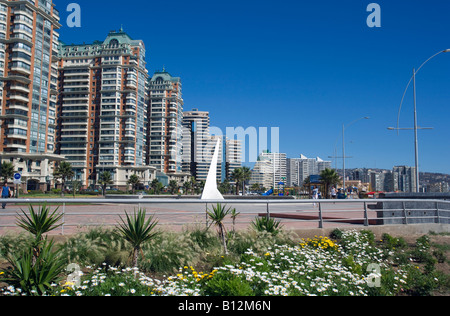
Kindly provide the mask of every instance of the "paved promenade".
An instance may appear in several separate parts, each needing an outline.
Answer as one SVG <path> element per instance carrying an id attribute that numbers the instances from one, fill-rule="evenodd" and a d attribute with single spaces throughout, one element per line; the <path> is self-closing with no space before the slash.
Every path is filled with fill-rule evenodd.
<path id="1" fill-rule="evenodd" d="M 68 235 L 74 234 L 90 227 L 103 226 L 114 226 L 120 220 L 120 216 L 125 217 L 125 212 L 132 213 L 140 205 L 116 204 L 109 204 L 107 200 L 93 200 L 94 204 L 73 205 L 59 206 L 58 212 L 64 212 L 64 228 L 57 229 L 54 233 Z M 177 204 L 153 203 L 151 204 L 141 204 L 140 207 L 147 209 L 148 214 L 154 215 L 163 229 L 179 231 L 189 226 L 196 225 L 202 225 L 206 227 L 206 205 L 188 204 Z M 285 228 L 292 229 L 315 229 L 319 227 L 319 208 L 311 203 L 304 204 L 271 204 L 269 207 L 271 215 L 281 221 Z M 351 227 L 361 227 L 364 219 L 364 200 L 357 204 L 349 203 L 323 204 L 322 209 L 324 220 L 324 228 Z M 228 207 L 235 208 L 240 214 L 236 221 L 236 229 L 247 229 L 255 217 L 267 214 L 267 204 L 233 204 L 227 203 Z M 0 210 L 0 234 L 19 231 L 15 224 L 17 214 L 21 209 L 28 211 L 28 205 L 8 205 L 5 210 Z M 369 210 L 368 214 L 370 219 L 376 219 L 376 212 Z M 227 227 L 231 228 L 231 218 L 225 222 Z M 212 204 L 208 204 L 208 208 L 212 210 Z M 51 210 L 55 210 L 57 206 L 52 206 Z M 349 220 L 357 218 L 357 222 Z"/>

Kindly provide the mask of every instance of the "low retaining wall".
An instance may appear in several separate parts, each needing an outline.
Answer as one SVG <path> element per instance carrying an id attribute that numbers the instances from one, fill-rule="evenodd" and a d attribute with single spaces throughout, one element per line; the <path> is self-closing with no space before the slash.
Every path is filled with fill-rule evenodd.
<path id="1" fill-rule="evenodd" d="M 408 201 L 404 202 L 400 201 L 393 201 L 391 202 L 381 202 L 377 204 L 376 211 L 379 219 L 383 225 L 415 224 L 450 224 L 450 204 L 434 201 Z"/>

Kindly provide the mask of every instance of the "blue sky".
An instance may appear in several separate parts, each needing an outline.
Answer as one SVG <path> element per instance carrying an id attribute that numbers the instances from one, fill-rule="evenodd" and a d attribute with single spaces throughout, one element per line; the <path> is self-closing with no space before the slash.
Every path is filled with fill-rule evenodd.
<path id="1" fill-rule="evenodd" d="M 395 126 L 401 98 L 414 68 L 439 51 L 450 48 L 450 2 L 439 0 L 391 0 L 387 1 L 363 0 L 281 0 L 277 1 L 253 0 L 130 1 L 128 5 L 122 1 L 76 1 L 81 7 L 81 28 L 68 28 L 66 6 L 73 1 L 53 0 L 61 14 L 61 40 L 68 44 L 104 40 L 110 30 L 118 30 L 122 26 L 131 37 L 145 41 L 149 73 L 165 68 L 171 75 L 182 77 L 185 111 L 194 108 L 210 111 L 212 125 L 219 127 L 280 127 L 280 150 L 293 158 L 301 154 L 325 159 L 333 155 L 336 144 L 340 155 L 342 146 L 342 126 L 367 115 L 372 118 L 368 121 L 360 121 L 346 130 L 346 153 L 354 158 L 347 161 L 347 167 L 391 168 L 395 165 L 414 165 L 414 152 L 413 133 L 409 131 L 399 134 L 386 130 L 391 126 Z M 417 77 L 419 126 L 436 128 L 431 131 L 422 131 L 419 135 L 421 171 L 450 173 L 450 123 L 450 54 L 441 54 L 426 65 Z M 381 28 L 369 28 L 365 22 L 369 14 L 366 9 L 370 2 L 377 2 L 381 8 Z M 413 127 L 412 89 L 405 100 L 401 117 L 401 127 Z"/>

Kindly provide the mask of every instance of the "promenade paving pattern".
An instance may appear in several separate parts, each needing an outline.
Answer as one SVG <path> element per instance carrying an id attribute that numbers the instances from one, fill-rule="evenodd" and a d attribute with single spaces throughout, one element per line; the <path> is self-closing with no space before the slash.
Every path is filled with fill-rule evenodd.
<path id="1" fill-rule="evenodd" d="M 154 215 L 159 223 L 159 227 L 168 230 L 180 231 L 190 226 L 197 225 L 206 227 L 207 223 L 206 208 L 212 209 L 213 204 L 174 204 L 158 203 L 134 205 L 126 204 L 111 204 L 104 200 L 94 200 L 95 204 L 72 205 L 74 204 L 59 205 L 58 211 L 64 213 L 64 227 L 55 230 L 52 234 L 59 234 L 70 235 L 94 227 L 110 227 L 119 223 L 120 217 L 125 218 L 125 212 L 131 214 L 140 207 L 146 209 L 148 214 Z M 311 203 L 304 204 L 270 204 L 269 208 L 271 215 L 281 221 L 284 227 L 288 229 L 315 229 L 319 227 L 319 208 Z M 350 203 L 322 204 L 322 211 L 324 222 L 324 228 L 361 227 L 364 219 L 364 206 L 363 202 L 355 204 Z M 225 202 L 228 207 L 235 208 L 240 213 L 236 221 L 236 229 L 247 229 L 257 216 L 267 215 L 267 204 L 237 204 Z M 17 214 L 21 213 L 21 209 L 27 212 L 28 204 L 16 205 L 9 204 L 5 210 L 0 210 L 0 234 L 20 231 L 16 225 Z M 369 210 L 368 215 L 369 219 L 376 219 L 377 215 L 375 211 Z M 229 230 L 232 226 L 232 221 L 229 217 L 226 223 Z M 354 223 L 349 219 L 359 219 L 358 223 Z M 58 206 L 51 206 L 51 210 L 55 210 Z M 294 217 L 302 219 L 294 219 L 285 217 Z"/>

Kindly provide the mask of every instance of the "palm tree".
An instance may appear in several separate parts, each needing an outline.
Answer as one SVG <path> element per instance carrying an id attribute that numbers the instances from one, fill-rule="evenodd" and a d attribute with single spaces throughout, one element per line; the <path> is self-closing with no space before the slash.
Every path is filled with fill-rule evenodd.
<path id="1" fill-rule="evenodd" d="M 8 162 L 3 162 L 1 166 L 1 176 L 3 179 L 3 183 L 5 183 L 9 181 L 7 180 L 13 177 L 15 172 L 13 163 Z"/>
<path id="2" fill-rule="evenodd" d="M 138 263 L 139 253 L 143 256 L 142 245 L 146 242 L 152 239 L 160 233 L 153 231 L 159 222 L 155 221 L 153 216 L 151 216 L 146 220 L 146 209 L 139 209 L 137 214 L 135 210 L 133 218 L 126 213 L 126 222 L 120 217 L 121 222 L 119 224 L 118 229 L 119 233 L 124 239 L 130 243 L 133 249 L 131 254 L 133 267 L 137 267 Z"/>
<path id="3" fill-rule="evenodd" d="M 72 169 L 71 163 L 63 161 L 59 165 L 55 170 L 54 173 L 54 177 L 57 179 L 61 179 L 62 185 L 61 196 L 64 196 L 65 185 L 66 181 L 73 178 L 75 174 Z"/>
<path id="4" fill-rule="evenodd" d="M 219 184 L 218 188 L 221 193 L 224 194 L 228 194 L 231 190 L 231 186 L 228 180 L 226 178 L 224 182 Z"/>
<path id="5" fill-rule="evenodd" d="M 106 194 L 106 186 L 113 183 L 112 174 L 108 171 L 107 171 L 100 173 L 98 182 L 102 187 L 102 191 L 104 197 Z"/>
<path id="6" fill-rule="evenodd" d="M 243 195 L 245 195 L 245 192 L 246 182 L 250 180 L 251 178 L 251 169 L 249 167 L 245 167 L 245 166 L 241 168 L 242 172 L 242 181 Z"/>
<path id="7" fill-rule="evenodd" d="M 80 181 L 76 180 L 74 181 L 72 181 L 72 192 L 74 199 L 76 195 L 76 194 L 82 187 L 82 183 Z"/>
<path id="8" fill-rule="evenodd" d="M 321 172 L 321 177 L 322 181 L 325 185 L 326 195 L 328 199 L 329 197 L 330 189 L 329 191 L 330 186 L 339 184 L 340 182 L 340 178 L 336 170 L 327 168 Z"/>
<path id="9" fill-rule="evenodd" d="M 244 176 L 243 174 L 243 170 L 240 168 L 238 168 L 233 171 L 231 176 L 236 185 L 236 195 L 239 195 L 239 191 L 240 187 L 239 185 L 241 181 L 242 182 Z"/>
<path id="10" fill-rule="evenodd" d="M 183 185 L 183 188 L 185 192 L 186 195 L 188 195 L 190 190 L 192 187 L 192 181 L 188 180 L 190 181 L 186 181 Z"/>
<path id="11" fill-rule="evenodd" d="M 250 188 L 251 191 L 257 192 L 261 192 L 263 191 L 262 189 L 262 185 L 258 183 L 254 183 Z"/>
<path id="12" fill-rule="evenodd" d="M 236 208 L 235 208 L 231 210 L 231 216 L 233 223 L 233 235 L 235 235 L 235 225 L 237 217 L 241 214 L 238 212 L 237 212 Z"/>
<path id="13" fill-rule="evenodd" d="M 172 179 L 169 183 L 169 190 L 172 195 L 176 193 L 177 192 L 179 187 L 178 188 L 178 184 L 177 181 L 173 180 Z"/>
<path id="14" fill-rule="evenodd" d="M 127 182 L 127 184 L 132 186 L 132 194 L 135 194 L 137 187 L 140 183 L 140 181 L 139 177 L 135 174 L 132 174 Z"/>
<path id="15" fill-rule="evenodd" d="M 231 208 L 226 209 L 226 207 L 219 203 L 217 206 L 213 206 L 213 210 L 211 212 L 208 208 L 207 213 L 208 217 L 212 220 L 212 223 L 216 226 L 218 231 L 219 237 L 222 241 L 224 249 L 225 254 L 228 255 L 228 252 L 225 235 L 226 237 L 226 230 L 223 222 L 226 217 L 230 214 L 231 210 Z"/>
<path id="16" fill-rule="evenodd" d="M 151 184 L 151 188 L 153 189 L 155 195 L 156 194 L 160 194 L 160 193 L 164 186 L 158 179 L 154 179 Z"/>

